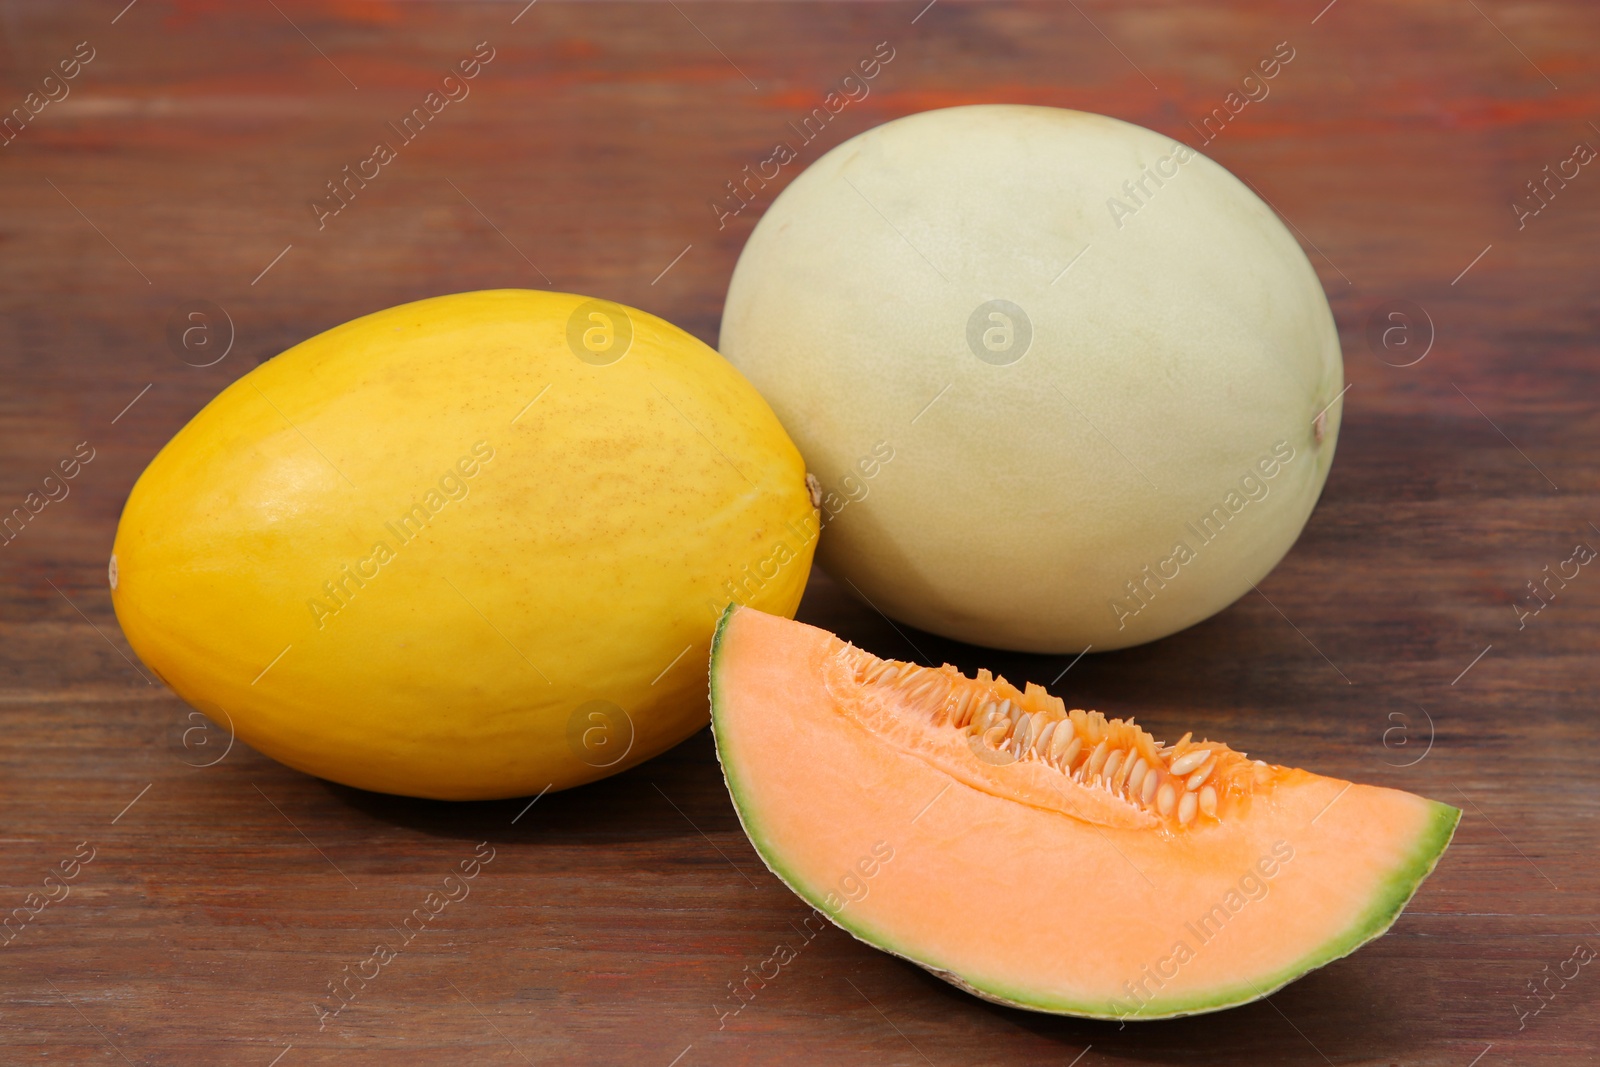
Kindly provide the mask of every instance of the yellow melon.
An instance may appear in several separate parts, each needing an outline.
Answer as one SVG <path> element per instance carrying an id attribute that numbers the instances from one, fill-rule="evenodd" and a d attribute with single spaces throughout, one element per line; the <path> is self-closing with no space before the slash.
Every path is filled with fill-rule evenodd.
<path id="1" fill-rule="evenodd" d="M 110 569 L 115 609 L 132 647 L 177 693 L 262 752 L 309 773 L 371 790 L 447 799 L 506 797 L 574 785 L 629 767 L 680 741 L 707 722 L 705 666 L 718 613 L 733 599 L 792 615 L 805 585 L 818 525 L 800 456 L 758 393 L 709 347 L 654 315 L 569 294 L 506 290 L 442 296 L 368 315 L 299 344 L 231 384 L 165 446 L 136 483 L 121 518 Z"/>

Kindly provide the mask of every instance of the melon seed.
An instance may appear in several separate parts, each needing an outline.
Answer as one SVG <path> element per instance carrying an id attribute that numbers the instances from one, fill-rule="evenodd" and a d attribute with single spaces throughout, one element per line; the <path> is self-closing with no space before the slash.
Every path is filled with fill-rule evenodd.
<path id="1" fill-rule="evenodd" d="M 1200 768 L 1190 775 L 1186 783 L 1186 790 L 1191 791 L 1196 791 L 1203 785 L 1215 766 L 1215 759 L 1206 761 Z"/>
<path id="2" fill-rule="evenodd" d="M 973 719 L 972 726 L 974 732 L 980 734 L 985 733 L 991 724 L 996 705 L 992 703 L 984 705 Z"/>
<path id="3" fill-rule="evenodd" d="M 1161 782 L 1161 773 L 1157 768 L 1151 767 L 1145 777 L 1140 799 L 1147 808 L 1156 797 L 1158 788 Z"/>
<path id="4" fill-rule="evenodd" d="M 1103 739 L 1096 746 L 1085 765 L 1085 778 L 1091 778 L 1098 774 L 1105 763 L 1108 752 L 1108 742 Z"/>
<path id="5" fill-rule="evenodd" d="M 1185 775 L 1193 771 L 1201 765 L 1211 754 L 1210 749 L 1195 749 L 1174 760 L 1170 768 L 1172 775 Z"/>
<path id="6" fill-rule="evenodd" d="M 1031 717 L 1024 715 L 1017 724 L 1013 736 L 1015 740 L 1014 750 L 1020 755 L 1030 747 L 1031 731 Z"/>
<path id="7" fill-rule="evenodd" d="M 923 680 L 909 689 L 906 693 L 904 700 L 905 704 L 914 707 L 920 705 L 923 701 L 936 687 L 938 683 L 937 677 L 931 679 Z"/>
<path id="8" fill-rule="evenodd" d="M 1062 721 L 1057 727 L 1052 736 L 1052 741 L 1049 755 L 1051 760 L 1064 765 L 1069 760 L 1063 759 L 1063 755 L 1070 743 L 1076 740 L 1071 720 L 1067 719 Z"/>
<path id="9" fill-rule="evenodd" d="M 1186 825 L 1193 820 L 1197 810 L 1197 798 L 1193 793 L 1185 792 L 1178 806 L 1178 819 L 1181 824 Z"/>
<path id="10" fill-rule="evenodd" d="M 1115 792 L 1121 793 L 1136 761 L 1134 749 L 1121 750 L 1123 758 L 1120 763 L 1118 775 L 1113 776 L 1111 789 Z"/>
<path id="11" fill-rule="evenodd" d="M 1171 814 L 1176 802 L 1176 793 L 1169 781 L 1161 785 L 1157 794 L 1157 809 L 1161 815 L 1166 816 Z"/>
<path id="12" fill-rule="evenodd" d="M 1149 769 L 1148 765 L 1141 755 L 1135 760 L 1127 778 L 1127 789 L 1130 796 L 1136 796 Z"/>
<path id="13" fill-rule="evenodd" d="M 1198 803 L 1201 811 L 1208 816 L 1215 817 L 1217 810 L 1217 794 L 1214 787 L 1207 785 L 1198 792 Z"/>

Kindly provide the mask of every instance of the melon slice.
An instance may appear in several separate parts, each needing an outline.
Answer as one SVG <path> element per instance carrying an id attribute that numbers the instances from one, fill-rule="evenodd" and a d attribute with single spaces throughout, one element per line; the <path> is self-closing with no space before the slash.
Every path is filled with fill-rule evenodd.
<path id="1" fill-rule="evenodd" d="M 1461 815 L 1457 809 L 1400 791 L 1350 783 L 1252 759 L 1220 743 L 1184 737 L 1165 745 L 1131 722 L 1073 709 L 1032 683 L 1020 691 L 1003 679 L 876 658 L 823 630 L 735 605 L 721 619 L 711 658 L 711 703 L 717 752 L 742 825 L 768 867 L 811 906 L 866 943 L 906 958 L 984 999 L 1033 1010 L 1098 1018 L 1153 1019 L 1213 1011 L 1256 1000 L 1386 932 L 1442 854 Z"/>

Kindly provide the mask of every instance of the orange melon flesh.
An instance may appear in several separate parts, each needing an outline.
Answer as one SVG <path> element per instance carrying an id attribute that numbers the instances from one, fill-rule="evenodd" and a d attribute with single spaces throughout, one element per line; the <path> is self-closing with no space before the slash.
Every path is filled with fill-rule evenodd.
<path id="1" fill-rule="evenodd" d="M 1257 999 L 1385 932 L 1449 845 L 1460 811 L 1414 795 L 1265 764 L 1218 744 L 1190 739 L 1164 746 L 1134 725 L 1065 708 L 1035 685 L 1019 691 L 1002 680 L 879 660 L 817 628 L 734 605 L 723 617 L 712 649 L 711 696 L 716 747 L 740 820 L 763 860 L 795 892 L 854 937 L 910 960 L 986 999 L 1035 1010 L 1100 1018 L 1149 1019 L 1212 1011 Z M 1055 740 L 1065 730 L 1080 744 L 1071 758 Z M 1160 782 L 1145 803 L 1144 779 Z"/>

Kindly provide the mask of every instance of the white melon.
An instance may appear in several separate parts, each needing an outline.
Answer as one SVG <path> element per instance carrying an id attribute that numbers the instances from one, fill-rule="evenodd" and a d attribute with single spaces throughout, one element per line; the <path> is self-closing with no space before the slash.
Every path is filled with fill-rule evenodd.
<path id="1" fill-rule="evenodd" d="M 1162 134 L 1100 115 L 1034 106 L 982 105 L 918 113 L 869 130 L 827 153 L 796 178 L 761 219 L 737 263 L 725 306 L 720 349 L 770 401 L 823 485 L 826 520 L 817 559 L 882 613 L 930 632 L 998 648 L 1055 653 L 1118 648 L 1157 639 L 1214 614 L 1257 584 L 1292 546 L 1318 498 L 1334 453 L 1344 375 L 1335 323 L 1313 267 L 1273 210 L 1221 166 Z"/>

